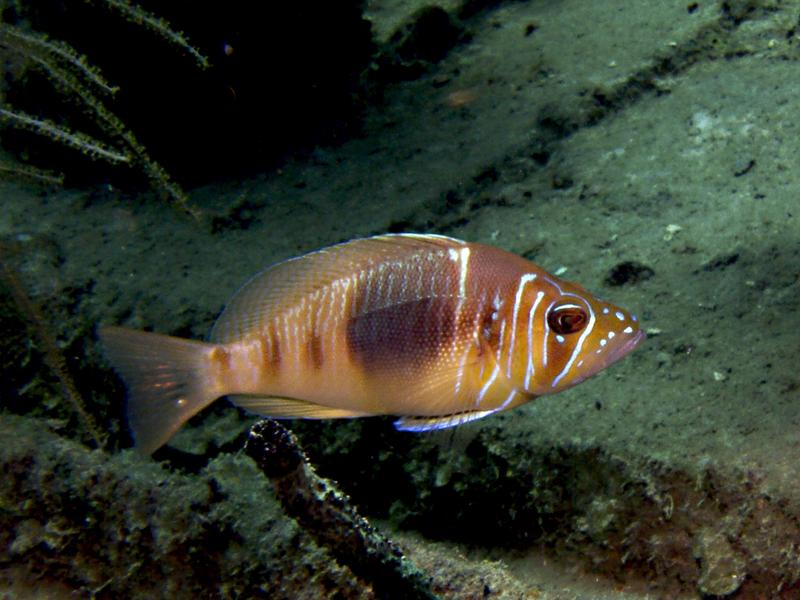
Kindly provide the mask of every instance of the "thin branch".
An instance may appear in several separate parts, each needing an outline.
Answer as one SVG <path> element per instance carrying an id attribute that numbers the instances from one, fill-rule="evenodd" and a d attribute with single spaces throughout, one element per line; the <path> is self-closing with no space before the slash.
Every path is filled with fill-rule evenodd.
<path id="1" fill-rule="evenodd" d="M 112 95 L 117 92 L 118 88 L 110 85 L 101 74 L 98 69 L 90 65 L 84 56 L 65 43 L 49 39 L 44 35 L 29 31 L 24 31 L 19 28 L 0 22 L 0 44 L 10 50 L 14 50 L 39 63 L 45 63 L 45 67 L 54 60 L 75 71 L 77 75 L 94 86 L 99 90 L 107 94 Z"/>
<path id="2" fill-rule="evenodd" d="M 100 158 L 112 163 L 129 163 L 131 158 L 127 155 L 106 147 L 102 142 L 82 133 L 67 130 L 46 119 L 39 119 L 18 111 L 14 111 L 0 107 L 0 119 L 15 127 L 33 132 L 76 149 L 93 158 Z"/>
<path id="3" fill-rule="evenodd" d="M 28 295 L 8 259 L 8 253 L 5 245 L 0 241 L 0 276 L 6 284 L 17 307 L 28 322 L 42 352 L 44 360 L 58 380 L 64 397 L 76 412 L 83 426 L 91 437 L 97 448 L 104 448 L 106 444 L 106 437 L 98 429 L 94 420 L 89 413 L 67 367 L 63 354 L 57 345 L 56 341 L 50 333 L 44 317 L 38 307 Z"/>
<path id="4" fill-rule="evenodd" d="M 429 578 L 422 572 L 388 539 L 370 525 L 349 502 L 349 498 L 337 488 L 333 482 L 318 476 L 292 433 L 274 420 L 266 419 L 259 422 L 251 428 L 245 451 L 272 481 L 285 511 L 299 522 L 320 544 L 325 546 L 337 560 L 349 567 L 355 575 L 370 583 L 378 597 L 388 600 L 435 600 L 436 596 L 430 590 Z"/>
<path id="5" fill-rule="evenodd" d="M 55 186 L 62 186 L 64 181 L 64 176 L 62 173 L 54 172 L 40 168 L 28 164 L 16 163 L 10 163 L 0 159 L 0 178 L 4 179 L 21 178 L 33 180 L 39 183 Z"/>
<path id="6" fill-rule="evenodd" d="M 125 19 L 133 23 L 143 26 L 190 55 L 194 60 L 199 68 L 204 69 L 210 67 L 209 59 L 197 50 L 180 31 L 173 29 L 167 21 L 137 5 L 124 0 L 101 0 L 101 3 L 113 10 L 120 12 Z M 93 0 L 84 0 L 91 3 Z"/>

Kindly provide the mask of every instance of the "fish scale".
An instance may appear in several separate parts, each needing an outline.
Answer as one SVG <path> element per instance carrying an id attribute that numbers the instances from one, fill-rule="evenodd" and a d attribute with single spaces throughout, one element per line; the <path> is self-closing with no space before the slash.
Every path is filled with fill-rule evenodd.
<path id="1" fill-rule="evenodd" d="M 138 448 L 149 453 L 168 441 L 186 420 L 223 395 L 250 411 L 277 418 L 338 418 L 396 414 L 398 429 L 417 431 L 449 427 L 516 407 L 538 396 L 565 390 L 622 358 L 645 339 L 634 314 L 595 297 L 578 285 L 555 277 L 529 261 L 497 248 L 438 235 L 397 234 L 354 240 L 281 262 L 252 277 L 233 297 L 213 327 L 208 343 L 113 327 L 98 330 L 111 362 L 128 386 L 128 419 Z"/>

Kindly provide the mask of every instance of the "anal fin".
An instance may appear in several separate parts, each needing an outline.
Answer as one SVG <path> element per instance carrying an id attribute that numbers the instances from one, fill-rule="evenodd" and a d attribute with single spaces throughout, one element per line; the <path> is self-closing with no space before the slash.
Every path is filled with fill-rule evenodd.
<path id="1" fill-rule="evenodd" d="M 289 418 L 321 419 L 344 418 L 367 416 L 371 414 L 357 411 L 320 405 L 308 401 L 290 398 L 272 397 L 259 397 L 243 395 L 233 395 L 229 398 L 238 406 L 255 413 L 276 419 Z"/>

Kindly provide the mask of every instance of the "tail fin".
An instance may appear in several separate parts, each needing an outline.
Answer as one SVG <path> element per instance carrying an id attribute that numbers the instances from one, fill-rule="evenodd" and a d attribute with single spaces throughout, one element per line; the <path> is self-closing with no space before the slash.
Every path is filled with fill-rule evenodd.
<path id="1" fill-rule="evenodd" d="M 219 395 L 218 391 L 207 383 L 208 357 L 211 344 L 153 333 L 139 331 L 118 327 L 103 327 L 97 332 L 106 349 L 108 358 L 127 385 L 127 417 L 138 450 L 150 454 L 168 441 L 186 421 L 216 399 Z"/>

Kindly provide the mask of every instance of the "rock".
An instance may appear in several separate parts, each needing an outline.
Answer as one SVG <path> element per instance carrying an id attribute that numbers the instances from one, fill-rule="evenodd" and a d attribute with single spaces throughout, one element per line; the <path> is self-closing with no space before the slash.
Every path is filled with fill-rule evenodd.
<path id="1" fill-rule="evenodd" d="M 704 529 L 699 535 L 694 548 L 694 555 L 701 563 L 701 573 L 698 583 L 698 588 L 701 593 L 709 595 L 725 597 L 737 591 L 744 581 L 746 574 L 746 564 L 742 557 L 737 554 L 728 541 L 725 533 L 708 529 Z"/>

